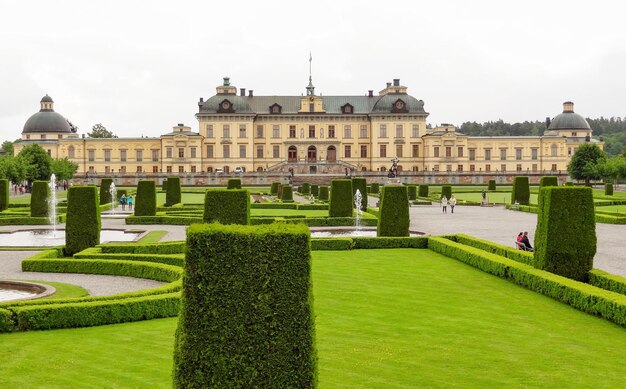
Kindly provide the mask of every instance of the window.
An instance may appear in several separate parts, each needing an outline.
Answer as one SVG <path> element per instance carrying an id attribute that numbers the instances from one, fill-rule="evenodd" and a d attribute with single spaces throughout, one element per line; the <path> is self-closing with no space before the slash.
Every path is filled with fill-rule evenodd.
<path id="1" fill-rule="evenodd" d="M 464 170 L 463 166 L 464 165 L 461 164 L 457 165 L 457 171 L 459 172 L 463 172 Z"/>
<path id="2" fill-rule="evenodd" d="M 315 112 L 314 105 L 314 103 L 310 103 L 309 106 L 309 112 Z"/>
<path id="3" fill-rule="evenodd" d="M 178 166 L 178 172 L 180 173 L 184 173 L 184 166 Z"/>
<path id="4" fill-rule="evenodd" d="M 230 125 L 226 124 L 224 125 L 223 126 L 223 138 L 230 138 Z"/>
<path id="5" fill-rule="evenodd" d="M 488 172 L 492 171 L 491 170 L 491 165 L 489 164 L 488 163 L 485 167 L 485 171 Z"/>
<path id="6" fill-rule="evenodd" d="M 168 158 L 172 158 L 172 149 L 174 148 L 170 147 L 167 147 L 166 150 L 166 157 Z"/>
<path id="7" fill-rule="evenodd" d="M 159 152 L 158 150 L 152 150 L 152 161 L 154 162 L 158 162 L 159 158 L 158 156 Z"/>
<path id="8" fill-rule="evenodd" d="M 273 158 L 280 158 L 280 146 L 278 145 L 273 145 L 273 147 L 272 154 Z"/>
<path id="9" fill-rule="evenodd" d="M 226 158 L 230 158 L 230 146 L 228 145 L 223 145 L 223 157 Z"/>
<path id="10" fill-rule="evenodd" d="M 440 165 L 437 164 L 433 165 L 433 171 L 434 171 L 438 172 L 439 170 L 439 166 Z"/>
<path id="11" fill-rule="evenodd" d="M 264 158 L 264 146 L 262 145 L 257 145 L 256 148 L 256 158 L 260 159 Z"/>
<path id="12" fill-rule="evenodd" d="M 241 138 L 245 138 L 247 136 L 246 131 L 246 126 L 245 124 L 241 124 L 239 127 L 239 137 Z"/>
<path id="13" fill-rule="evenodd" d="M 475 170 L 475 166 L 474 164 L 470 164 L 469 168 L 470 170 L 470 172 L 474 172 Z"/>
<path id="14" fill-rule="evenodd" d="M 246 158 L 246 145 L 239 145 L 239 158 Z"/>
<path id="15" fill-rule="evenodd" d="M 380 157 L 385 158 L 387 157 L 387 145 L 383 144 L 381 145 L 380 146 Z"/>
<path id="16" fill-rule="evenodd" d="M 40 137 L 40 139 L 46 139 L 46 135 L 44 134 L 43 133 Z"/>
<path id="17" fill-rule="evenodd" d="M 434 150 L 434 157 L 439 157 L 439 147 L 437 146 L 435 146 L 433 152 Z"/>
<path id="18" fill-rule="evenodd" d="M 522 160 L 522 149 L 520 148 L 516 148 L 515 153 L 516 151 L 516 160 Z"/>
<path id="19" fill-rule="evenodd" d="M 500 159 L 502 160 L 506 160 L 507 158 L 507 149 L 503 148 L 501 148 L 500 151 Z"/>
<path id="20" fill-rule="evenodd" d="M 141 162 L 143 158 L 143 150 L 136 150 L 136 161 Z"/>
<path id="21" fill-rule="evenodd" d="M 271 113 L 276 114 L 282 113 L 281 112 L 281 107 L 278 105 L 276 104 L 271 107 Z"/>
<path id="22" fill-rule="evenodd" d="M 196 158 L 196 147 L 191 147 L 190 150 L 190 157 L 192 158 Z"/>
<path id="23" fill-rule="evenodd" d="M 213 138 L 214 136 L 213 129 L 213 125 L 207 124 L 206 127 L 206 136 L 209 138 Z"/>
<path id="24" fill-rule="evenodd" d="M 557 164 L 552 164 L 551 170 L 554 171 L 558 170 L 557 169 Z"/>
<path id="25" fill-rule="evenodd" d="M 195 166 L 191 166 L 191 173 L 196 173 L 196 166 L 194 165 Z"/>
<path id="26" fill-rule="evenodd" d="M 572 137 L 576 137 L 577 136 L 577 132 L 572 132 L 571 135 Z"/>
<path id="27" fill-rule="evenodd" d="M 178 148 L 178 158 L 184 158 L 185 156 L 185 149 L 183 148 Z"/>
<path id="28" fill-rule="evenodd" d="M 451 172 L 452 170 L 452 165 L 448 164 L 447 166 L 446 164 L 446 170 L 447 172 Z"/>
<path id="29" fill-rule="evenodd" d="M 403 146 L 401 145 L 396 145 L 396 157 L 400 157 L 399 158 L 403 157 Z"/>
<path id="30" fill-rule="evenodd" d="M 346 158 L 350 158 L 351 156 L 351 145 L 345 145 L 344 148 L 344 157 Z"/>
<path id="31" fill-rule="evenodd" d="M 349 125 L 345 125 L 344 128 L 344 138 L 352 138 L 351 130 L 351 126 Z"/>
<path id="32" fill-rule="evenodd" d="M 68 158 L 72 159 L 75 158 L 75 150 L 74 146 L 69 146 L 68 151 Z"/>
<path id="33" fill-rule="evenodd" d="M 397 125 L 396 126 L 396 132 L 395 137 L 398 138 L 402 138 L 404 136 L 403 133 L 403 125 L 399 124 Z"/>
<path id="34" fill-rule="evenodd" d="M 125 173 L 126 173 L 126 166 L 121 166 L 120 171 L 120 172 Z"/>
<path id="35" fill-rule="evenodd" d="M 315 138 L 315 126 L 313 125 L 309 125 L 308 130 L 308 137 L 311 138 Z"/>
<path id="36" fill-rule="evenodd" d="M 489 161 L 490 159 L 491 161 L 491 149 L 486 149 L 484 150 L 485 154 L 485 160 Z"/>
<path id="37" fill-rule="evenodd" d="M 92 162 L 95 161 L 95 150 L 88 150 L 88 161 Z"/>
<path id="38" fill-rule="evenodd" d="M 459 146 L 457 149 L 457 156 L 459 157 L 463 157 L 464 155 L 464 150 L 462 146 Z"/>
<path id="39" fill-rule="evenodd" d="M 154 173 L 158 173 L 159 171 L 159 170 L 158 166 L 153 166 L 152 171 Z"/>
<path id="40" fill-rule="evenodd" d="M 256 133 L 256 137 L 259 138 L 263 138 L 264 136 L 264 129 L 263 125 L 257 125 Z"/>
<path id="41" fill-rule="evenodd" d="M 537 160 L 538 158 L 538 149 L 536 148 L 532 148 L 531 151 L 531 159 L 533 160 Z"/>
<path id="42" fill-rule="evenodd" d="M 572 148 L 570 147 L 568 147 L 568 156 L 571 156 L 572 154 Z"/>
<path id="43" fill-rule="evenodd" d="M 365 125 L 361 125 L 360 128 L 360 132 L 359 137 L 362 138 L 366 138 L 368 137 L 367 126 Z"/>
<path id="44" fill-rule="evenodd" d="M 474 149 L 469 149 L 469 161 L 470 159 L 472 161 L 476 159 L 476 150 Z"/>
<path id="45" fill-rule="evenodd" d="M 378 136 L 381 138 L 387 138 L 387 126 L 385 124 L 381 124 L 379 130 L 380 135 Z"/>
<path id="46" fill-rule="evenodd" d="M 172 173 L 172 166 L 167 166 L 166 169 L 167 173 Z"/>
<path id="47" fill-rule="evenodd" d="M 142 173 L 143 171 L 142 166 L 137 166 L 136 171 L 138 173 Z"/>
<path id="48" fill-rule="evenodd" d="M 273 130 L 272 137 L 275 138 L 280 138 L 280 126 L 278 125 L 273 125 Z"/>
<path id="49" fill-rule="evenodd" d="M 104 160 L 107 162 L 111 160 L 111 150 L 104 150 Z"/>
<path id="50" fill-rule="evenodd" d="M 294 125 L 290 125 L 289 128 L 289 138 L 296 138 L 296 126 Z"/>
<path id="51" fill-rule="evenodd" d="M 214 158 L 214 146 L 212 145 L 207 145 L 207 158 Z"/>
<path id="52" fill-rule="evenodd" d="M 105 166 L 105 173 L 110 173 L 111 171 L 110 166 Z"/>
<path id="53" fill-rule="evenodd" d="M 342 107 L 343 114 L 351 114 L 353 111 L 352 106 L 348 104 L 347 104 Z"/>
<path id="54" fill-rule="evenodd" d="M 445 156 L 449 158 L 450 157 L 452 157 L 452 153 L 451 151 L 452 147 L 449 147 L 449 146 L 445 148 Z"/>
<path id="55" fill-rule="evenodd" d="M 507 168 L 506 170 L 506 164 L 501 164 L 500 170 L 503 172 L 506 172 Z"/>
<path id="56" fill-rule="evenodd" d="M 335 126 L 333 125 L 329 125 L 328 130 L 328 138 L 335 138 Z"/>
<path id="57" fill-rule="evenodd" d="M 517 172 L 521 172 L 522 170 L 522 164 L 517 164 L 516 167 Z"/>
<path id="58" fill-rule="evenodd" d="M 414 144 L 413 146 L 412 144 L 412 157 L 414 158 L 418 158 L 419 156 L 419 146 L 418 144 Z"/>
<path id="59" fill-rule="evenodd" d="M 536 164 L 532 164 L 532 171 L 535 172 L 537 171 L 538 165 Z"/>
<path id="60" fill-rule="evenodd" d="M 555 144 L 554 143 L 551 147 L 551 156 L 555 157 L 556 155 L 557 157 L 558 151 L 558 146 Z"/>
<path id="61" fill-rule="evenodd" d="M 415 124 L 412 125 L 412 130 L 411 137 L 415 138 L 419 137 L 419 125 Z"/>
<path id="62" fill-rule="evenodd" d="M 360 157 L 363 158 L 367 158 L 367 145 L 361 145 L 360 148 Z"/>

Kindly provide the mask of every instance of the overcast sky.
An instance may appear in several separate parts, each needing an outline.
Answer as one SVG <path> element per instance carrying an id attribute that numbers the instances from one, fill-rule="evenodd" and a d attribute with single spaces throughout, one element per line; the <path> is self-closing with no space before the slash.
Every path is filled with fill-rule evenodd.
<path id="1" fill-rule="evenodd" d="M 226 75 L 234 86 L 255 90 L 255 95 L 301 95 L 308 82 L 309 50 L 313 56 L 313 79 L 317 94 L 364 95 L 368 89 L 381 90 L 391 79 L 399 77 L 411 95 L 424 100 L 430 123 L 502 120 L 508 121 L 541 120 L 560 113 L 563 101 L 574 100 L 576 112 L 588 117 L 626 116 L 626 5 L 619 1 L 320 1 L 104 1 L 0 1 L 0 140 L 17 140 L 28 117 L 39 110 L 39 100 L 47 93 L 54 98 L 56 111 L 69 118 L 84 133 L 100 122 L 119 136 L 159 136 L 181 121 L 197 131 L 197 100 L 210 97 Z"/>

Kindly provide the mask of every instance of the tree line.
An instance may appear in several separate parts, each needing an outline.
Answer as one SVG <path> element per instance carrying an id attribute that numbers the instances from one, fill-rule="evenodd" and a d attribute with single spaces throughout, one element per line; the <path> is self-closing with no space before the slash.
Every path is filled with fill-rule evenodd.
<path id="1" fill-rule="evenodd" d="M 36 144 L 32 144 L 23 148 L 18 155 L 14 156 L 12 152 L 0 157 L 0 177 L 5 177 L 15 184 L 20 184 L 26 181 L 30 184 L 34 181 L 39 180 L 49 180 L 53 172 L 59 181 L 66 180 L 71 180 L 78 169 L 78 165 L 67 158 L 57 159 L 52 158 L 42 147 Z"/>

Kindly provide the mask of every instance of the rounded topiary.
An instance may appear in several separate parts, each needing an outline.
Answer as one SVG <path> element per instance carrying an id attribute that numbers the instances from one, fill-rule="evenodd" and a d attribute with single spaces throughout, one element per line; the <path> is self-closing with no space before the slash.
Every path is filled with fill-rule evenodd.
<path id="1" fill-rule="evenodd" d="M 167 181 L 167 186 L 166 199 L 165 206 L 171 206 L 177 204 L 181 202 L 181 194 L 180 177 L 169 177 Z"/>
<path id="2" fill-rule="evenodd" d="M 319 195 L 319 185 L 315 184 L 312 184 L 310 189 L 311 195 L 315 196 L 313 197 L 318 197 Z"/>
<path id="3" fill-rule="evenodd" d="M 380 184 L 378 183 L 372 183 L 371 186 L 371 193 L 374 194 L 379 194 L 380 192 Z"/>
<path id="4" fill-rule="evenodd" d="M 150 180 L 142 180 L 138 182 L 137 191 L 137 195 L 135 200 L 134 211 L 135 216 L 156 216 L 156 185 L 154 181 Z"/>
<path id="5" fill-rule="evenodd" d="M 452 187 L 449 185 L 443 185 L 441 188 L 441 194 L 440 198 L 443 198 L 444 196 L 448 199 L 450 199 L 452 195 Z"/>
<path id="6" fill-rule="evenodd" d="M 237 178 L 232 178 L 234 179 L 229 179 L 227 185 L 227 189 L 241 189 L 241 179 Z"/>
<path id="7" fill-rule="evenodd" d="M 407 191 L 408 199 L 411 200 L 415 200 L 417 195 L 417 186 L 415 185 L 408 185 L 407 187 Z"/>
<path id="8" fill-rule="evenodd" d="M 49 217 L 49 205 L 48 201 L 50 196 L 50 187 L 48 181 L 34 181 L 32 186 L 32 190 L 30 206 L 31 212 L 31 217 Z"/>
<path id="9" fill-rule="evenodd" d="M 494 179 L 490 179 L 488 183 L 488 190 L 491 191 L 495 191 L 496 189 L 496 180 Z"/>
<path id="10" fill-rule="evenodd" d="M 421 184 L 418 188 L 418 193 L 419 197 L 425 198 L 423 197 L 428 197 L 429 193 L 429 189 L 428 185 Z"/>
<path id="11" fill-rule="evenodd" d="M 207 190 L 205 196 L 203 221 L 206 223 L 217 222 L 223 224 L 250 224 L 250 195 L 247 190 L 237 189 L 217 189 L 215 190 Z"/>
<path id="12" fill-rule="evenodd" d="M 380 211 L 377 229 L 377 236 L 381 237 L 386 236 L 409 236 L 409 228 L 410 224 L 408 191 L 406 186 L 394 185 L 384 186 L 382 190 L 380 205 Z"/>
<path id="13" fill-rule="evenodd" d="M 319 200 L 322 201 L 328 201 L 329 199 L 329 187 L 327 186 L 320 186 L 319 189 Z"/>
<path id="14" fill-rule="evenodd" d="M 368 199 L 367 191 L 366 189 L 367 183 L 365 178 L 352 178 L 352 186 L 353 196 L 356 196 L 356 191 L 359 190 L 361 194 L 361 211 L 367 211 Z"/>
<path id="15" fill-rule="evenodd" d="M 353 200 L 352 181 L 349 179 L 336 179 L 331 181 L 329 215 L 331 217 L 352 217 L 353 213 Z"/>
<path id="16" fill-rule="evenodd" d="M 272 195 L 276 195 L 278 192 L 279 186 L 282 185 L 278 182 L 273 182 L 271 185 L 270 190 L 270 194 Z"/>
<path id="17" fill-rule="evenodd" d="M 310 194 L 310 184 L 305 182 L 306 183 L 302 183 L 299 188 L 299 192 L 306 195 L 309 194 Z"/>
<path id="18" fill-rule="evenodd" d="M 611 183 L 605 183 L 605 195 L 608 196 L 612 196 L 613 194 L 613 184 Z"/>
<path id="19" fill-rule="evenodd" d="M 165 191 L 167 190 L 167 179 L 164 179 L 162 183 L 162 190 Z"/>
<path id="20" fill-rule="evenodd" d="M 0 179 L 0 212 L 5 210 L 8 208 L 10 200 L 10 196 L 9 181 L 8 179 Z"/>
<path id="21" fill-rule="evenodd" d="M 282 185 L 281 196 L 281 201 L 286 202 L 293 202 L 293 190 L 291 186 L 289 185 Z"/>
<path id="22" fill-rule="evenodd" d="M 515 203 L 516 201 L 521 205 L 528 205 L 530 198 L 529 177 L 518 177 L 520 176 L 514 178 L 511 197 L 511 204 Z"/>
<path id="23" fill-rule="evenodd" d="M 111 197 L 110 191 L 110 187 L 113 182 L 113 179 L 109 178 L 103 178 L 101 181 L 100 189 L 99 194 L 100 201 L 100 205 L 107 204 L 112 202 Z"/>
<path id="24" fill-rule="evenodd" d="M 553 186 L 558 186 L 558 177 L 554 176 L 545 176 L 540 178 L 540 187 Z"/>
<path id="25" fill-rule="evenodd" d="M 587 187 L 542 187 L 539 193 L 537 224 L 534 241 L 535 245 L 534 266 L 544 270 L 583 282 L 587 281 L 589 272 L 592 268 L 597 242 L 595 224 L 595 214 L 592 189 Z"/>
<path id="26" fill-rule="evenodd" d="M 97 246 L 100 242 L 100 237 L 101 223 L 98 202 L 98 189 L 94 186 L 73 186 L 68 189 L 67 199 L 68 199 L 66 222 L 66 238 L 65 255 L 70 256 L 87 248 Z"/>

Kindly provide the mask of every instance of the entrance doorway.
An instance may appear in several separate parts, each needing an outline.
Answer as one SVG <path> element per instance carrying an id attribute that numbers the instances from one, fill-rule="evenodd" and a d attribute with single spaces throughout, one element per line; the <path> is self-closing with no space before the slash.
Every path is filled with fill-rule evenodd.
<path id="1" fill-rule="evenodd" d="M 309 146 L 307 152 L 307 158 L 309 162 L 316 162 L 317 160 L 317 150 L 315 146 Z"/>

